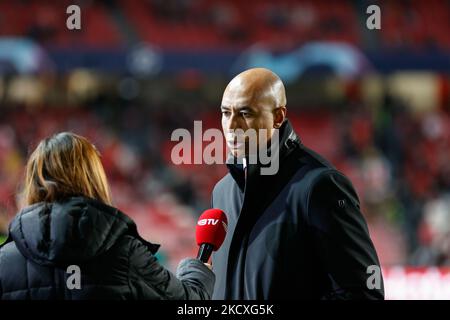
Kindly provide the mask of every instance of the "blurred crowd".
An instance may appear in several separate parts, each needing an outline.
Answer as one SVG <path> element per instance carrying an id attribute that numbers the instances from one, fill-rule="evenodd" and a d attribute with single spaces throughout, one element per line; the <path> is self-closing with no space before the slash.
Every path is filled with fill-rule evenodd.
<path id="1" fill-rule="evenodd" d="M 150 42 L 163 48 L 201 48 L 240 47 L 260 43 L 277 48 L 293 47 L 314 40 L 342 41 L 364 48 L 400 49 L 405 47 L 413 50 L 450 48 L 450 38 L 448 34 L 450 27 L 450 3 L 445 0 L 430 0 L 426 1 L 414 0 L 353 1 L 349 0 L 334 1 L 320 0 L 286 0 L 274 2 L 269 0 L 258 1 L 257 5 L 251 1 L 230 0 L 224 1 L 196 0 L 61 0 L 57 2 L 48 0 L 2 0 L 0 4 L 0 35 L 28 36 L 45 45 L 65 47 L 82 44 L 91 47 L 111 47 L 125 45 L 137 38 Z M 369 34 L 364 31 L 367 7 L 374 4 L 380 5 L 383 13 L 383 32 Z M 65 11 L 68 5 L 77 4 L 83 8 L 83 27 L 79 32 L 71 33 L 65 32 Z"/>
<path id="2" fill-rule="evenodd" d="M 447 111 L 438 110 L 416 114 L 412 113 L 405 104 L 387 96 L 382 107 L 375 112 L 356 106 L 349 110 L 349 114 L 343 116 L 342 127 L 344 128 L 342 170 L 352 177 L 363 200 L 363 208 L 374 231 L 374 240 L 378 246 L 382 256 L 388 264 L 431 265 L 450 265 L 450 126 L 450 117 Z M 377 223 L 384 219 L 383 225 Z"/>
<path id="3" fill-rule="evenodd" d="M 321 152 L 351 179 L 361 198 L 363 212 L 366 216 L 372 237 L 383 265 L 450 265 L 450 117 L 447 111 L 435 111 L 418 114 L 412 113 L 404 104 L 387 97 L 380 108 L 374 111 L 358 103 L 351 103 L 342 110 L 299 111 L 294 108 L 289 109 L 288 116 L 306 146 Z M 44 108 L 25 109 L 18 107 L 5 109 L 0 121 L 0 230 L 5 235 L 7 222 L 20 207 L 20 185 L 27 156 L 41 138 L 60 131 L 72 131 L 87 137 L 96 144 L 102 154 L 102 160 L 112 188 L 114 202 L 122 210 L 135 219 L 144 237 L 164 244 L 162 253 L 172 263 L 184 255 L 195 254 L 194 232 L 195 219 L 209 204 L 209 197 L 213 186 L 226 171 L 225 165 L 173 165 L 170 159 L 170 133 L 177 128 L 192 128 L 193 120 L 203 120 L 206 127 L 220 127 L 220 112 L 206 107 L 202 112 L 187 112 L 182 106 L 151 109 L 136 105 L 119 108 L 92 106 L 81 108 Z"/>

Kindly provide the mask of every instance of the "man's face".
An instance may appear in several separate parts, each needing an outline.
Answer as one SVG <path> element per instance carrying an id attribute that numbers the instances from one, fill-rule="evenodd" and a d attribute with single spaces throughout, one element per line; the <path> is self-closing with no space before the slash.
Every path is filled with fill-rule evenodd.
<path id="1" fill-rule="evenodd" d="M 242 157 L 249 153 L 249 129 L 253 129 L 256 134 L 256 147 L 269 140 L 272 135 L 274 124 L 274 115 L 273 110 L 275 106 L 272 98 L 264 93 L 258 92 L 241 83 L 233 83 L 233 80 L 226 89 L 223 96 L 221 108 L 222 116 L 222 128 L 226 139 L 227 145 L 232 153 L 236 157 Z M 266 129 L 266 135 L 264 135 L 264 142 L 259 140 L 259 133 L 260 129 Z M 243 137 L 236 134 L 238 128 L 247 133 Z"/>

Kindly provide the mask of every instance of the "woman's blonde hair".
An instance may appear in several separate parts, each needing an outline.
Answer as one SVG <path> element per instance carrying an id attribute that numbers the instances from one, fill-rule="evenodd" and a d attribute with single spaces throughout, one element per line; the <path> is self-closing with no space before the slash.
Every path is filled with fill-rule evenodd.
<path id="1" fill-rule="evenodd" d="M 85 138 L 70 132 L 63 132 L 45 139 L 40 142 L 29 158 L 26 168 L 25 183 L 23 193 L 23 197 L 24 205 L 31 205 L 38 202 L 51 202 L 63 199 L 72 196 L 85 196 L 99 200 L 111 206 L 111 199 L 110 192 L 106 176 L 100 159 L 100 155 L 97 149 Z"/>

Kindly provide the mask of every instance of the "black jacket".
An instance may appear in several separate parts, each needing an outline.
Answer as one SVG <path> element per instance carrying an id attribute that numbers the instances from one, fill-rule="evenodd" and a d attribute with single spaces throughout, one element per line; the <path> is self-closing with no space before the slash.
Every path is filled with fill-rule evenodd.
<path id="1" fill-rule="evenodd" d="M 227 164 L 230 172 L 216 184 L 212 196 L 212 206 L 223 210 L 228 216 L 228 231 L 222 247 L 213 254 L 213 269 L 216 275 L 216 281 L 213 299 L 342 299 L 353 298 L 384 299 L 384 291 L 382 277 L 379 282 L 379 288 L 369 289 L 367 282 L 376 286 L 376 282 L 369 278 L 373 272 L 369 266 L 379 266 L 377 255 L 369 235 L 367 225 L 360 211 L 359 202 L 356 192 L 348 179 L 317 154 L 303 146 L 287 119 L 280 130 L 279 169 L 276 175 L 260 175 L 260 164 L 248 164 L 246 178 L 241 165 Z"/>
<path id="2" fill-rule="evenodd" d="M 192 299 L 209 299 L 214 285 L 214 274 L 198 260 L 188 259 L 182 261 L 177 270 L 177 277 L 160 265 L 154 255 L 159 246 L 147 242 L 138 235 L 135 223 L 127 216 L 118 210 L 92 199 L 74 197 L 62 202 L 48 203 L 39 203 L 26 208 L 19 213 L 10 224 L 8 241 L 0 247 L 0 299 Z M 80 271 L 81 289 L 73 288 L 76 283 L 73 270 L 67 270 L 70 265 L 77 265 Z"/>

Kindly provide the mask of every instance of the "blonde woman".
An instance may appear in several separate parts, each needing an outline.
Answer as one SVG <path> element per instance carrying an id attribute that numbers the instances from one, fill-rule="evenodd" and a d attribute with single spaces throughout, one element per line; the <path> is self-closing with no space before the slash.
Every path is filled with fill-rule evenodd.
<path id="1" fill-rule="evenodd" d="M 178 267 L 176 276 L 161 266 L 154 255 L 159 247 L 144 240 L 138 235 L 135 223 L 126 215 L 112 206 L 110 192 L 98 151 L 88 140 L 75 134 L 63 132 L 41 141 L 30 157 L 27 164 L 23 198 L 25 206 L 10 223 L 8 239 L 0 248 L 0 299 L 207 299 L 211 298 L 215 277 L 211 270 L 197 259 L 184 259 Z"/>

